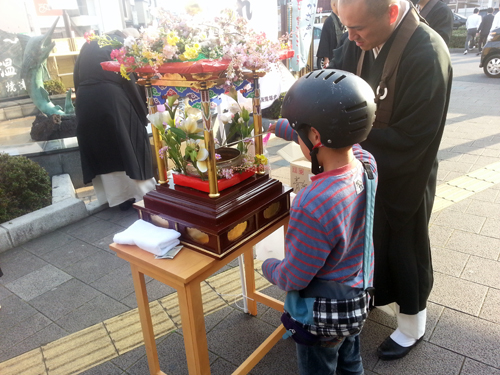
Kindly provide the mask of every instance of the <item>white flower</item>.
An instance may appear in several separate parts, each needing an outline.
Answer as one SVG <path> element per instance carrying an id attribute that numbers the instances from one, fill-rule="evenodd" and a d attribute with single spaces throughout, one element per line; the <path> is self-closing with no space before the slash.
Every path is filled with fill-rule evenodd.
<path id="1" fill-rule="evenodd" d="M 197 127 L 198 116 L 191 114 L 181 123 L 181 128 L 188 134 L 195 134 L 201 132 L 203 129 Z"/>
<path id="2" fill-rule="evenodd" d="M 156 113 L 147 115 L 147 119 L 156 127 L 158 128 L 163 127 L 163 124 L 168 122 L 171 118 L 169 113 L 168 111 L 158 112 L 160 111 L 156 112 Z"/>
<path id="3" fill-rule="evenodd" d="M 234 114 L 238 113 L 239 111 L 240 113 L 240 107 L 238 103 L 232 103 L 229 107 L 229 111 Z"/>
<path id="4" fill-rule="evenodd" d="M 227 113 L 222 113 L 219 117 L 220 119 L 223 123 L 227 123 L 231 121 L 231 116 Z"/>
<path id="5" fill-rule="evenodd" d="M 208 167 L 206 158 L 207 159 L 209 155 L 209 154 L 205 147 L 204 140 L 196 140 L 196 145 L 198 146 L 197 163 L 197 167 L 199 171 L 203 173 L 207 171 Z"/>
<path id="6" fill-rule="evenodd" d="M 134 37 L 132 36 L 128 36 L 124 41 L 124 46 L 129 49 L 133 47 L 133 46 L 136 42 Z"/>
<path id="7" fill-rule="evenodd" d="M 245 123 L 244 122 L 243 118 L 241 117 L 238 118 L 238 123 L 241 124 Z"/>

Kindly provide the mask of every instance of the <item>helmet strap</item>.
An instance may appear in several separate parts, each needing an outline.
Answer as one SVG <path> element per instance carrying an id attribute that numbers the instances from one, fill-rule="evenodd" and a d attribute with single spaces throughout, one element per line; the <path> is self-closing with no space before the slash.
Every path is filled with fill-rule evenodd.
<path id="1" fill-rule="evenodd" d="M 310 152 L 311 160 L 312 164 L 311 171 L 315 176 L 323 171 L 323 167 L 319 165 L 318 158 L 317 160 L 317 155 L 319 148 L 324 147 L 321 143 L 320 141 L 313 146 L 311 151 Z"/>

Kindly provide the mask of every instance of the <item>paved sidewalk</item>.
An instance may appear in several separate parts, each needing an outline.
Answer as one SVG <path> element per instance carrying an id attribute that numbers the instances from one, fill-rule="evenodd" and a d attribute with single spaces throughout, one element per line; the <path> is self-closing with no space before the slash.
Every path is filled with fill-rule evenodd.
<path id="1" fill-rule="evenodd" d="M 393 375 L 500 375 L 500 189 L 500 82 L 485 77 L 478 65 L 478 57 L 452 54 L 455 76 L 447 124 L 439 153 L 440 165 L 436 203 L 430 225 L 435 275 L 435 281 L 428 308 L 428 327 L 423 341 L 406 358 L 392 362 L 379 361 L 375 353 L 376 347 L 395 327 L 395 319 L 376 309 L 372 312 L 362 334 L 362 352 L 366 374 Z M 125 212 L 109 208 L 78 222 L 0 254 L 0 262 L 4 275 L 0 280 L 0 374 L 60 374 L 142 374 L 149 374 L 143 345 L 129 265 L 109 250 L 113 235 L 132 224 L 138 218 L 133 210 Z M 233 262 L 203 283 L 204 307 L 212 374 L 229 375 L 279 324 L 279 313 L 259 304 L 258 316 L 252 317 L 242 312 L 237 262 Z M 168 375 L 188 374 L 175 290 L 147 277 L 147 287 L 152 309 L 161 368 Z M 253 370 L 251 374 L 298 374 L 292 340 L 281 340 Z M 268 148 L 273 176 L 289 184 L 289 166 L 276 153 L 285 143 L 275 138 Z M 276 298 L 283 299 L 284 293 L 264 280 L 256 263 L 257 286 Z M 92 200 L 91 192 L 82 192 L 82 199 Z"/>

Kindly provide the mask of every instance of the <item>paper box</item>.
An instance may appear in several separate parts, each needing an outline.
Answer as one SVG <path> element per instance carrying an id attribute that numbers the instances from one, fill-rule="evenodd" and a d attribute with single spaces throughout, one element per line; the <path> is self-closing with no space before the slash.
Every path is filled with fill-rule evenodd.
<path id="1" fill-rule="evenodd" d="M 294 142 L 290 142 L 289 144 L 281 149 L 277 152 L 281 157 L 290 163 L 290 184 L 293 189 L 293 193 L 297 193 L 301 189 L 307 186 L 311 183 L 311 163 L 304 156 L 301 150 L 299 145 Z"/>
<path id="2" fill-rule="evenodd" d="M 303 158 L 302 159 L 296 160 L 290 163 L 290 184 L 293 189 L 293 193 L 298 193 L 298 191 L 307 186 L 311 183 L 311 176 L 314 176 L 311 172 L 311 162 Z"/>

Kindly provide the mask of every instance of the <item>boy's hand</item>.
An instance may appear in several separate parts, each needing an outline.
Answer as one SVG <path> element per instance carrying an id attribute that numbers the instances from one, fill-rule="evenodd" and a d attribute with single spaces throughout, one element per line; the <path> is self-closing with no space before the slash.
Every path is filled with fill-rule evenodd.
<path id="1" fill-rule="evenodd" d="M 271 123 L 268 128 L 267 132 L 269 133 L 273 133 L 274 135 L 276 127 L 276 121 L 275 123 Z"/>

